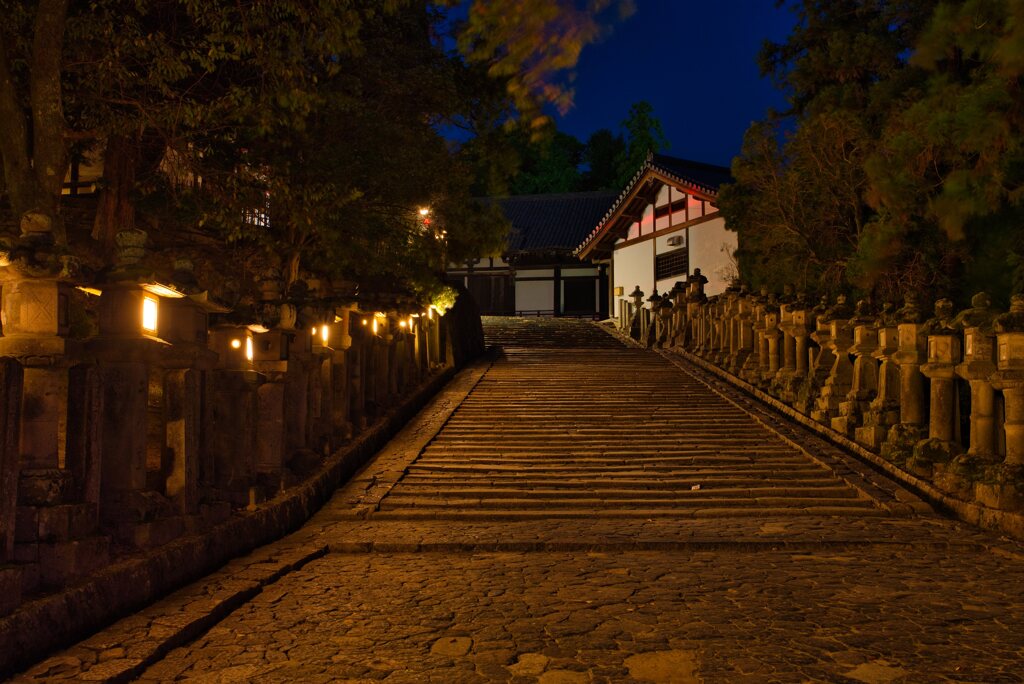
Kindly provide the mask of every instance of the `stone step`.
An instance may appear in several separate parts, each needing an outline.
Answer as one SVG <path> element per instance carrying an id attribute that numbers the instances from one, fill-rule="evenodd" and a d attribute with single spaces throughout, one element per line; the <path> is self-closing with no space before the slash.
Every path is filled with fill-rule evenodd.
<path id="1" fill-rule="evenodd" d="M 553 484 L 550 478 L 538 479 L 534 478 L 497 476 L 464 477 L 439 473 L 435 474 L 411 474 L 406 477 L 406 485 L 418 487 L 486 487 L 494 489 L 537 489 L 556 486 L 561 489 L 589 489 L 605 487 L 630 488 L 644 491 L 689 489 L 696 485 L 711 487 L 773 487 L 824 488 L 836 486 L 837 480 L 830 476 L 821 476 L 817 479 L 806 477 L 736 477 L 705 473 L 683 478 L 676 478 L 586 477 L 564 478 Z"/>
<path id="2" fill-rule="evenodd" d="M 562 519 L 598 519 L 602 518 L 627 519 L 736 517 L 846 516 L 851 517 L 880 517 L 889 515 L 884 510 L 872 507 L 855 508 L 810 505 L 805 507 L 750 508 L 746 507 L 696 508 L 692 509 L 672 508 L 618 508 L 570 509 L 553 507 L 542 510 L 492 510 L 479 508 L 418 510 L 412 509 L 380 510 L 371 515 L 372 519 L 397 519 L 410 520 L 441 519 L 495 521 Z"/>
<path id="3" fill-rule="evenodd" d="M 430 487 L 422 485 L 408 488 L 405 494 L 396 494 L 392 497 L 413 496 L 419 498 L 442 499 L 546 499 L 550 498 L 575 499 L 625 500 L 632 496 L 638 499 L 672 501 L 686 499 L 709 499 L 724 496 L 754 498 L 772 497 L 801 498 L 857 499 L 858 493 L 848 487 L 832 484 L 831 486 L 803 487 L 770 486 L 764 487 L 734 487 L 718 485 L 701 485 L 700 489 L 671 489 L 653 490 L 642 487 L 588 488 L 559 488 L 550 486 L 543 488 L 506 488 L 473 486 L 457 487 Z"/>
<path id="4" fill-rule="evenodd" d="M 749 498 L 740 496 L 730 497 L 664 500 L 639 497 L 598 497 L 583 499 L 563 499 L 556 497 L 545 499 L 535 499 L 455 498 L 444 500 L 416 496 L 412 494 L 398 495 L 392 494 L 382 503 L 381 510 L 391 510 L 404 507 L 444 509 L 443 510 L 467 508 L 520 510 L 531 509 L 607 508 L 682 509 L 704 508 L 805 507 L 810 505 L 843 508 L 874 508 L 873 504 L 868 500 L 843 498 L 815 498 L 772 496 Z"/>

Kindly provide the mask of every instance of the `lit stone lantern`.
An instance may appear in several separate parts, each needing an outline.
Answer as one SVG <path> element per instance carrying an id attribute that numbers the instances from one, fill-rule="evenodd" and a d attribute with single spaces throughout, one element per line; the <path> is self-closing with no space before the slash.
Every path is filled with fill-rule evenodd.
<path id="1" fill-rule="evenodd" d="M 221 324 L 214 327 L 210 334 L 209 345 L 219 356 L 218 368 L 223 370 L 242 371 L 253 371 L 256 347 L 253 331 L 247 326 L 228 324 Z"/>

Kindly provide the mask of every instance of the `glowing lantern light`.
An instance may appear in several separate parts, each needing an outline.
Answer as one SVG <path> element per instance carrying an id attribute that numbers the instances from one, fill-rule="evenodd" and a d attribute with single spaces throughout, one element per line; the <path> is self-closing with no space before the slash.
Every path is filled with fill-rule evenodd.
<path id="1" fill-rule="evenodd" d="M 239 339 L 233 339 L 230 344 L 233 349 L 239 349 L 241 346 L 241 340 Z"/>
<path id="2" fill-rule="evenodd" d="M 378 334 L 379 326 L 376 318 L 374 318 L 372 325 L 372 331 L 374 335 Z"/>
<path id="3" fill-rule="evenodd" d="M 329 338 L 329 326 L 325 325 L 321 327 L 320 333 L 322 341 L 325 346 L 327 345 Z"/>
<path id="4" fill-rule="evenodd" d="M 399 322 L 400 327 L 404 329 L 407 325 L 405 320 L 403 320 Z"/>
<path id="5" fill-rule="evenodd" d="M 426 207 L 423 207 L 419 209 L 419 213 L 420 215 L 425 217 L 429 215 L 430 213 L 430 208 Z"/>
<path id="6" fill-rule="evenodd" d="M 158 326 L 158 300 L 156 297 L 144 296 L 142 303 L 142 326 L 145 331 L 156 333 Z"/>
<path id="7" fill-rule="evenodd" d="M 246 337 L 246 341 L 245 353 L 247 361 L 252 361 L 254 357 L 253 342 L 252 337 Z"/>

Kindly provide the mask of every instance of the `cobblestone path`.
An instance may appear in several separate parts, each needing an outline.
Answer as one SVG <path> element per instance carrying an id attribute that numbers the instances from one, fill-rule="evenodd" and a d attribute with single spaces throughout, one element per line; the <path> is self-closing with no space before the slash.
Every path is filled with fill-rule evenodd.
<path id="1" fill-rule="evenodd" d="M 136 677 L 144 681 L 620 682 L 1024 682 L 1024 548 L 942 517 L 911 493 L 826 442 L 683 362 L 625 346 L 593 324 L 573 321 L 489 320 L 488 335 L 505 354 L 467 369 L 304 528 L 33 668 L 20 679 Z"/>

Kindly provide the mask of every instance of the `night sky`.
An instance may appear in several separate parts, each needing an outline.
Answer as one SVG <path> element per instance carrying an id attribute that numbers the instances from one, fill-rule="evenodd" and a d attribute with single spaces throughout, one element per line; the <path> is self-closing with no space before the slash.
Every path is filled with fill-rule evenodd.
<path id="1" fill-rule="evenodd" d="M 793 15 L 787 9 L 776 9 L 774 0 L 716 0 L 712 2 L 684 2 L 680 0 L 637 0 L 637 11 L 631 17 L 616 24 L 610 37 L 583 50 L 578 68 L 574 109 L 558 121 L 559 128 L 585 141 L 593 131 L 604 127 L 616 130 L 633 102 L 646 99 L 652 104 L 671 146 L 666 152 L 674 156 L 726 165 L 739 153 L 744 132 L 752 121 L 762 118 L 768 107 L 783 107 L 783 98 L 768 79 L 761 79 L 755 59 L 765 39 L 783 41 L 793 23 Z"/>

